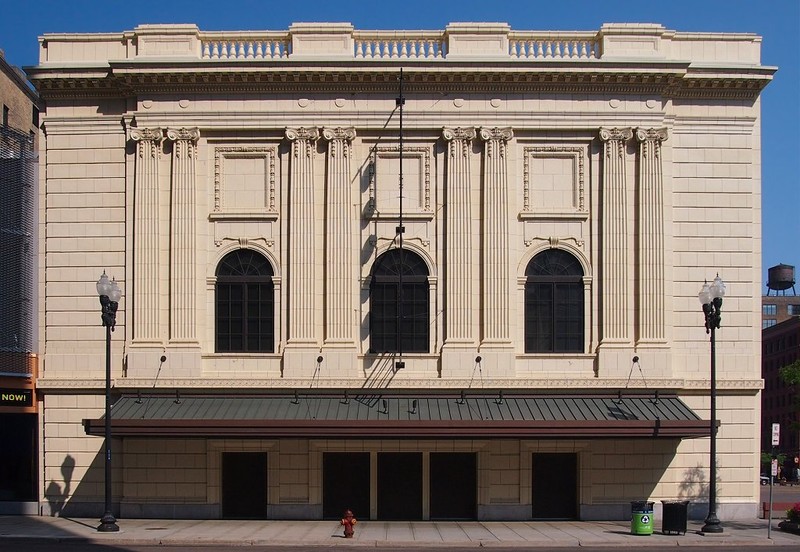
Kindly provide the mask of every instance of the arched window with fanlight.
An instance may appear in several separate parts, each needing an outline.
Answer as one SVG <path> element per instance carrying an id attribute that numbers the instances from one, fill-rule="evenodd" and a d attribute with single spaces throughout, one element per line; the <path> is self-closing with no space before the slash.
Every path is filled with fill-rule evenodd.
<path id="1" fill-rule="evenodd" d="M 549 249 L 538 254 L 530 261 L 526 269 L 525 298 L 525 353 L 584 353 L 584 301 L 583 270 L 579 260 L 566 251 L 558 249 Z"/>
<path id="2" fill-rule="evenodd" d="M 370 287 L 370 351 L 374 353 L 410 353 L 429 352 L 429 288 L 427 267 L 423 259 L 411 250 L 392 249 L 378 257 L 373 268 Z"/>
<path id="3" fill-rule="evenodd" d="M 215 296 L 216 321 L 215 350 L 221 352 L 271 353 L 275 351 L 274 335 L 275 323 L 273 269 L 268 260 L 258 252 L 247 249 L 240 249 L 227 254 L 217 266 Z"/>

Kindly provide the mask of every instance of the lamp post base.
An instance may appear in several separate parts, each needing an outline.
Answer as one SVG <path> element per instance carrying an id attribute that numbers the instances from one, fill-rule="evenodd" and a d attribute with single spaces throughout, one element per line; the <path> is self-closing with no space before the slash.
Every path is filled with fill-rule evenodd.
<path id="1" fill-rule="evenodd" d="M 117 525 L 115 517 L 110 512 L 106 512 L 101 519 L 101 522 L 97 529 L 98 532 L 115 532 L 119 531 L 119 526 Z"/>
<path id="2" fill-rule="evenodd" d="M 723 528 L 720 521 L 715 514 L 710 514 L 705 520 L 704 526 L 700 529 L 700 533 L 706 533 L 717 534 L 723 532 Z"/>

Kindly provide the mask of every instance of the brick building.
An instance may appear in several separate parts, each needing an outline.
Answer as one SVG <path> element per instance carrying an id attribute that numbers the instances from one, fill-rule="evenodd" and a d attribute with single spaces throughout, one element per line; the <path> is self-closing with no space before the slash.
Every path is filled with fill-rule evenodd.
<path id="1" fill-rule="evenodd" d="M 0 440 L 4 445 L 3 468 L 0 472 L 0 514 L 30 513 L 38 511 L 38 431 L 37 402 L 34 396 L 37 371 L 36 338 L 36 263 L 37 247 L 36 222 L 36 202 L 39 99 L 20 69 L 10 64 L 0 50 L 0 105 L 3 111 L 0 126 L 0 257 L 0 370 Z"/>

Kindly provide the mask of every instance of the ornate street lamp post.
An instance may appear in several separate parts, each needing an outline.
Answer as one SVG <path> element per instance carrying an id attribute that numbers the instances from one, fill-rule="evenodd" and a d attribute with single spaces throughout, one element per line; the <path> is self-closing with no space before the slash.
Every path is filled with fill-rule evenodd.
<path id="1" fill-rule="evenodd" d="M 715 330 L 720 328 L 722 299 L 725 294 L 725 285 L 718 274 L 710 285 L 705 282 L 698 296 L 703 309 L 706 330 L 710 337 L 710 419 L 710 471 L 709 494 L 709 510 L 703 527 L 700 532 L 707 533 L 722 533 L 723 529 L 717 516 L 716 510 L 717 506 L 716 493 L 716 436 L 717 430 L 716 407 L 716 367 Z"/>
<path id="2" fill-rule="evenodd" d="M 111 333 L 114 329 L 116 321 L 116 315 L 119 300 L 122 294 L 118 285 L 114 279 L 110 281 L 104 271 L 96 285 L 102 312 L 102 323 L 106 330 L 106 361 L 105 384 L 105 442 L 104 446 L 105 460 L 105 511 L 97 528 L 98 532 L 113 532 L 120 531 L 111 508 L 111 418 L 110 397 L 111 375 Z"/>

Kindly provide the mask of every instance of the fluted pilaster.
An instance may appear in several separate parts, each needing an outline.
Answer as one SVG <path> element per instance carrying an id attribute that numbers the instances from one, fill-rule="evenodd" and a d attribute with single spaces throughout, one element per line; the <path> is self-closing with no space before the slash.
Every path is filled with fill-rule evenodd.
<path id="1" fill-rule="evenodd" d="M 197 297 L 196 252 L 197 248 L 196 237 L 196 146 L 200 136 L 199 128 L 188 129 L 167 129 L 167 138 L 173 141 L 172 170 L 170 258 L 170 340 L 174 342 L 196 342 L 196 305 Z"/>
<path id="2" fill-rule="evenodd" d="M 484 272 L 482 280 L 483 284 L 483 335 L 485 343 L 510 343 L 509 299 L 510 295 L 509 284 L 508 229 L 508 168 L 507 149 L 508 143 L 513 137 L 512 128 L 481 128 L 480 135 L 485 142 L 484 183 L 483 200 L 483 260 Z"/>
<path id="3" fill-rule="evenodd" d="M 133 294 L 133 342 L 151 342 L 158 341 L 160 337 L 159 332 L 160 291 L 159 258 L 160 224 L 158 195 L 159 189 L 159 164 L 163 131 L 159 128 L 145 129 L 134 128 L 130 130 L 130 138 L 136 145 L 134 187 Z"/>
<path id="4" fill-rule="evenodd" d="M 626 161 L 626 142 L 632 138 L 632 128 L 600 129 L 600 137 L 604 144 L 604 153 L 602 175 L 602 251 L 602 341 L 630 342 L 629 287 L 629 270 L 628 253 L 630 248 L 628 231 Z"/>
<path id="5" fill-rule="evenodd" d="M 315 239 L 316 233 L 314 211 L 315 204 L 313 167 L 315 144 L 319 137 L 319 131 L 314 128 L 286 129 L 286 137 L 291 143 L 291 154 L 289 208 L 291 218 L 288 231 L 289 251 L 288 261 L 289 269 L 288 279 L 291 314 L 289 318 L 289 342 L 315 342 L 314 326 L 315 318 Z"/>
<path id="6" fill-rule="evenodd" d="M 443 128 L 443 137 L 448 143 L 448 163 L 446 177 L 446 266 L 447 274 L 446 297 L 446 342 L 468 342 L 474 340 L 472 318 L 474 310 L 472 293 L 474 277 L 471 251 L 472 239 L 472 219 L 470 161 L 471 145 L 476 136 L 475 128 Z"/>
<path id="7" fill-rule="evenodd" d="M 668 138 L 667 129 L 641 129 L 636 130 L 636 137 L 639 143 L 639 201 L 638 218 L 639 222 L 638 273 L 638 338 L 640 342 L 663 342 L 665 338 L 665 266 L 663 174 L 661 150 L 661 144 Z"/>
<path id="8" fill-rule="evenodd" d="M 327 211 L 325 239 L 326 243 L 325 338 L 327 342 L 355 343 L 354 331 L 356 327 L 353 317 L 353 306 L 356 302 L 353 285 L 355 278 L 353 272 L 356 262 L 352 237 L 356 232 L 356 220 L 352 215 L 352 204 L 350 178 L 351 145 L 356 136 L 355 128 L 324 128 L 322 134 L 328 142 L 327 198 L 326 207 Z"/>

